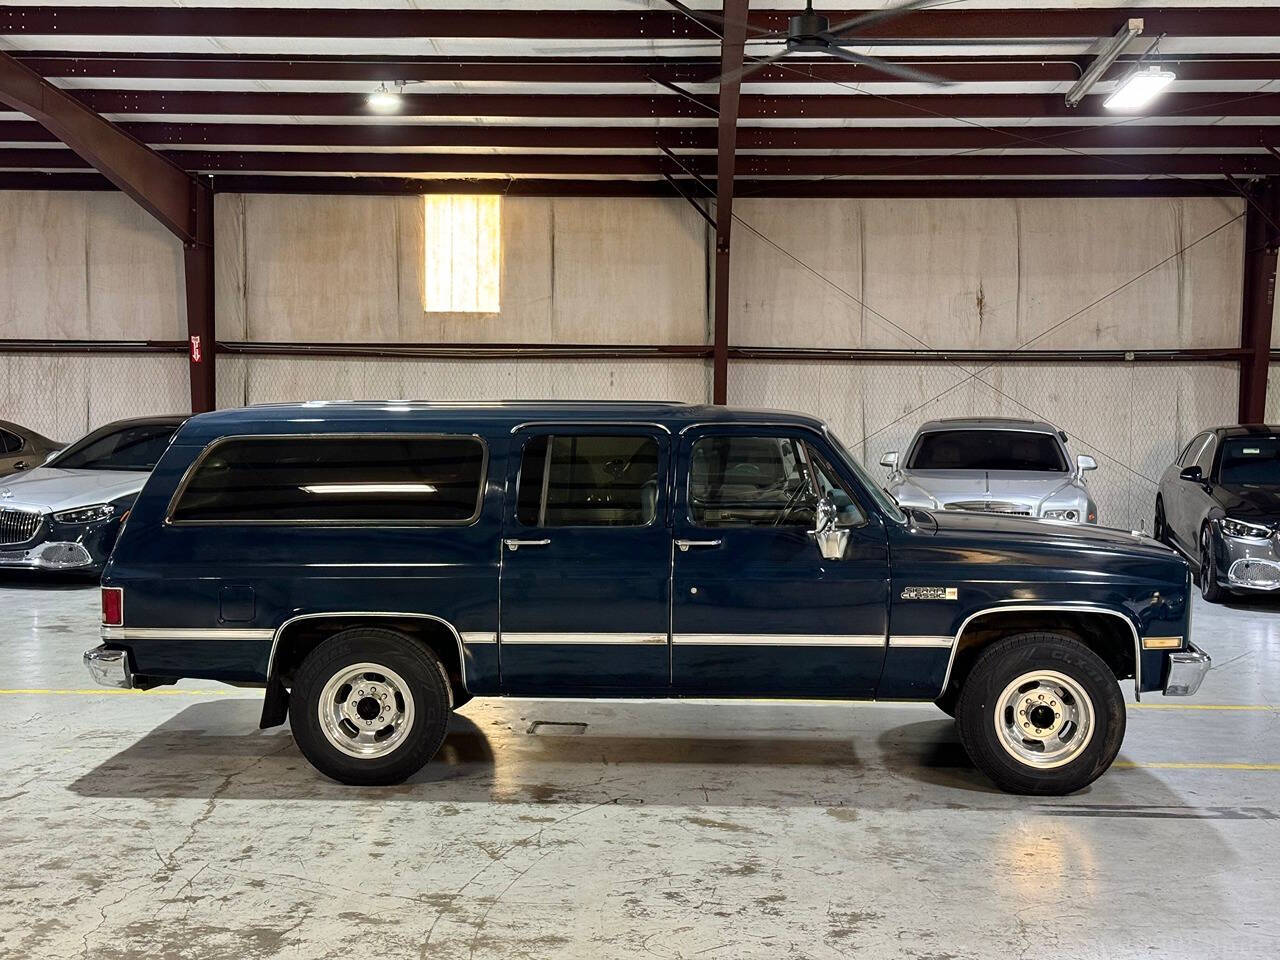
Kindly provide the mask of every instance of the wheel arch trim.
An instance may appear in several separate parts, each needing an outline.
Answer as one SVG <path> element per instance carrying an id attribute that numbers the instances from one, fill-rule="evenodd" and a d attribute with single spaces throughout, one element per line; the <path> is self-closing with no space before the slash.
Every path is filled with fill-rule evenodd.
<path id="1" fill-rule="evenodd" d="M 274 632 L 267 667 L 267 684 L 270 685 L 276 678 L 276 658 L 280 641 L 285 631 L 293 624 L 307 620 L 350 617 L 354 618 L 387 620 L 392 619 L 413 619 L 433 621 L 445 627 L 452 635 L 457 645 L 459 660 L 459 669 L 463 691 L 469 693 L 466 676 L 465 649 L 461 634 L 451 622 L 439 616 L 417 612 L 358 611 L 341 610 L 308 613 L 295 615 L 282 622 Z"/>
<path id="2" fill-rule="evenodd" d="M 1134 645 L 1134 684 L 1135 699 L 1140 701 L 1141 673 L 1141 643 L 1137 627 L 1129 615 L 1116 609 L 1097 605 L 1069 605 L 1016 604 L 1012 605 L 985 607 L 973 612 L 965 617 L 955 635 L 939 695 L 946 694 L 962 636 L 971 622 L 983 616 L 1002 613 L 1045 612 L 1062 612 L 1100 614 L 1119 618 L 1127 625 L 1132 636 Z"/>

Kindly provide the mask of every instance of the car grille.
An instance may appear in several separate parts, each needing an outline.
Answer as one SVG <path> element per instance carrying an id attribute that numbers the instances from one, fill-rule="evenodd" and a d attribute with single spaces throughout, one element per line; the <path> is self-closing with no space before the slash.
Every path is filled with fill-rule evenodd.
<path id="1" fill-rule="evenodd" d="M 37 512 L 11 509 L 0 509 L 0 543 L 5 545 L 25 543 L 34 537 L 41 521 L 41 514 Z"/>
<path id="2" fill-rule="evenodd" d="M 1030 509 L 1026 505 L 1004 501 L 956 501 L 944 505 L 944 510 L 955 511 L 993 513 L 1020 516 L 1032 516 Z"/>

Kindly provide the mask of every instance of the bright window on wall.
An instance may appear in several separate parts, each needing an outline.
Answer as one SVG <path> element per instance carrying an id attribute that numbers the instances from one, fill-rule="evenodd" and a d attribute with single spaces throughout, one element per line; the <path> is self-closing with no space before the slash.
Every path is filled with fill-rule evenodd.
<path id="1" fill-rule="evenodd" d="M 498 312 L 500 308 L 501 197 L 497 195 L 425 195 L 425 275 L 424 308 L 427 312 Z"/>

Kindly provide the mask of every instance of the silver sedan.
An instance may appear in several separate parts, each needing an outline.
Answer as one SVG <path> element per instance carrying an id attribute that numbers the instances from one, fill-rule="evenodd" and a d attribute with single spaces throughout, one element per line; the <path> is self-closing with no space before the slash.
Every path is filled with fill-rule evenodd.
<path id="1" fill-rule="evenodd" d="M 1098 523 L 1097 508 L 1085 483 L 1084 472 L 1097 469 L 1094 458 L 1080 454 L 1072 464 L 1065 445 L 1066 436 L 1053 425 L 1038 421 L 997 418 L 931 420 L 919 428 L 904 456 L 893 450 L 882 455 L 881 464 L 892 469 L 885 488 L 901 505 L 923 509 L 993 513 L 1078 523 Z"/>

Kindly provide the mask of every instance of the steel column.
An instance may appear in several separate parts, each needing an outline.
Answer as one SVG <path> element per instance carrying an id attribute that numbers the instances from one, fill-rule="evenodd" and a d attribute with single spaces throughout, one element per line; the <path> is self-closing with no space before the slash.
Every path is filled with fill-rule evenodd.
<path id="1" fill-rule="evenodd" d="M 727 376 L 729 329 L 729 301 L 730 241 L 736 153 L 737 124 L 740 94 L 740 72 L 744 59 L 749 0 L 725 0 L 722 6 L 725 22 L 721 48 L 721 76 L 718 117 L 715 254 L 715 280 L 713 314 L 713 403 L 720 405 L 727 404 Z"/>
<path id="2" fill-rule="evenodd" d="M 1246 216 L 1241 335 L 1241 346 L 1249 353 L 1240 363 L 1238 418 L 1240 423 L 1263 423 L 1266 418 L 1266 398 L 1272 336 L 1278 252 L 1280 243 L 1280 178 L 1270 177 L 1252 192 Z"/>
<path id="3" fill-rule="evenodd" d="M 192 407 L 194 413 L 214 408 L 214 361 L 212 192 L 210 188 L 6 54 L 0 53 L 0 102 L 32 117 L 156 218 L 182 242 L 184 251 L 188 328 L 193 343 L 208 344 L 209 350 L 193 351 L 190 367 Z"/>

